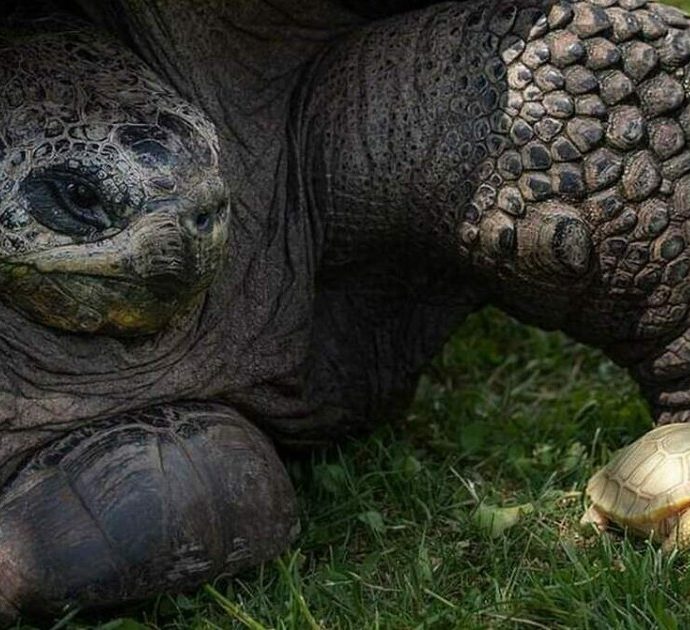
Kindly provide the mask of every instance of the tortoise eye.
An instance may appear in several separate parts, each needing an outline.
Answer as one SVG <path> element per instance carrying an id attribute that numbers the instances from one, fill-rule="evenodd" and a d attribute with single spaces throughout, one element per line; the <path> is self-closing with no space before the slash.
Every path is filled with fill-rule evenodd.
<path id="1" fill-rule="evenodd" d="M 99 195 L 91 185 L 71 175 L 62 173 L 45 173 L 41 175 L 28 178 L 22 185 L 22 189 L 30 203 L 29 211 L 38 222 L 60 233 L 84 236 L 92 235 L 113 226 L 113 221 Z"/>

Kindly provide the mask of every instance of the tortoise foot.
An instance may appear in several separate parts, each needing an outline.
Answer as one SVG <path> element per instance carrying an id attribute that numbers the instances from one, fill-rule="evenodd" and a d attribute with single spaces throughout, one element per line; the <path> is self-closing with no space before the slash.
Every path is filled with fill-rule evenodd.
<path id="1" fill-rule="evenodd" d="M 607 530 L 609 521 L 605 514 L 603 513 L 594 506 L 590 506 L 585 512 L 581 518 L 580 523 L 580 527 L 584 530 L 592 531 L 592 527 L 599 534 L 603 533 Z"/>
<path id="2" fill-rule="evenodd" d="M 282 465 L 265 436 L 238 415 L 221 406 L 189 404 L 134 413 L 80 430 L 58 441 L 29 461 L 0 494 L 0 622 L 7 623 L 20 612 L 36 615 L 61 613 L 68 606 L 96 607 L 144 598 L 161 592 L 188 590 L 222 573 L 231 574 L 279 554 L 298 531 L 293 490 Z"/>
<path id="3" fill-rule="evenodd" d="M 676 523 L 671 529 L 667 537 L 663 540 L 662 549 L 665 553 L 669 553 L 674 550 L 684 551 L 690 548 L 690 510 L 686 510 L 679 515 Z"/>

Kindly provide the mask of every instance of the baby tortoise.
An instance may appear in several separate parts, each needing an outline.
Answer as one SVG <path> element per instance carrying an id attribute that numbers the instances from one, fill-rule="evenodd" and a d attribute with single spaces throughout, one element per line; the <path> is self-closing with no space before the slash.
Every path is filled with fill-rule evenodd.
<path id="1" fill-rule="evenodd" d="M 635 533 L 650 535 L 662 544 L 663 551 L 669 551 L 675 548 L 682 550 L 690 547 L 690 448 L 690 424 L 677 423 L 656 428 L 626 447 L 618 451 L 610 463 L 599 470 L 587 483 L 586 494 L 591 503 L 581 520 L 582 525 L 592 524 L 602 532 L 611 520 Z"/>

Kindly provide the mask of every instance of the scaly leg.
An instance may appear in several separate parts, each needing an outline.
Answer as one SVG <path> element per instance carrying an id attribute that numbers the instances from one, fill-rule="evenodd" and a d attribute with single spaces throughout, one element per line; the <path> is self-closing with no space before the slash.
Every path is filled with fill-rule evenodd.
<path id="1" fill-rule="evenodd" d="M 664 552 L 669 552 L 675 549 L 682 551 L 690 547 L 690 510 L 687 510 L 680 514 L 679 519 L 666 538 L 661 545 Z"/>
<path id="2" fill-rule="evenodd" d="M 585 512 L 580 521 L 580 526 L 584 529 L 591 525 L 600 533 L 602 533 L 608 528 L 609 519 L 602 512 L 592 505 Z"/>

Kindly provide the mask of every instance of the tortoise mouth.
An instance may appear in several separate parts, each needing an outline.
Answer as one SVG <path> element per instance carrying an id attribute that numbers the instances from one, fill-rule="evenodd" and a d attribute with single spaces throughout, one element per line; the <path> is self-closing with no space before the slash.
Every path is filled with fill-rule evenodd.
<path id="1" fill-rule="evenodd" d="M 207 287 L 199 286 L 195 290 L 179 291 L 173 293 L 171 287 L 166 288 L 166 297 L 162 297 L 162 287 L 156 286 L 152 287 L 124 279 L 99 277 L 86 275 L 44 274 L 27 267 L 13 267 L 9 281 L 6 273 L 0 272 L 4 282 L 3 301 L 10 306 L 38 323 L 69 332 L 125 336 L 148 335 L 162 330 L 176 317 L 192 310 L 201 299 Z"/>
<path id="2" fill-rule="evenodd" d="M 194 311 L 202 301 L 208 287 L 202 286 L 186 292 L 177 291 L 173 294 L 173 285 L 164 283 L 151 287 L 112 278 L 77 277 L 58 274 L 47 276 L 20 269 L 21 278 L 14 277 L 10 282 L 1 271 L 3 293 L 0 297 L 3 303 L 37 323 L 67 332 L 95 334 L 117 337 L 129 337 L 155 334 L 163 330 L 176 320 Z"/>
<path id="3" fill-rule="evenodd" d="M 207 212 L 198 212 L 192 220 L 167 211 L 144 216 L 111 238 L 100 241 L 64 246 L 0 262 L 0 296 L 4 302 L 39 323 L 66 331 L 124 336 L 153 334 L 166 327 L 177 315 L 188 312 L 210 286 L 223 260 L 227 238 L 227 225 L 216 216 L 209 217 Z"/>

